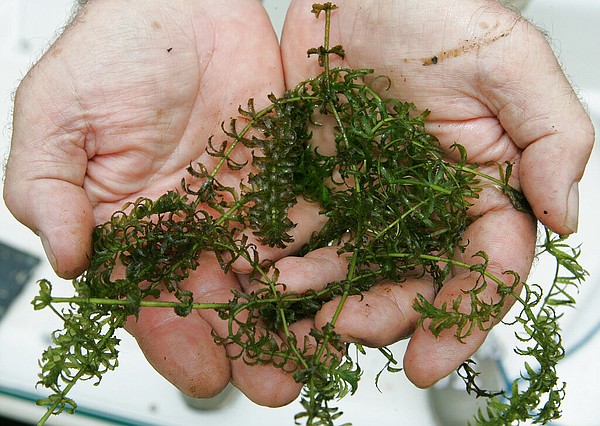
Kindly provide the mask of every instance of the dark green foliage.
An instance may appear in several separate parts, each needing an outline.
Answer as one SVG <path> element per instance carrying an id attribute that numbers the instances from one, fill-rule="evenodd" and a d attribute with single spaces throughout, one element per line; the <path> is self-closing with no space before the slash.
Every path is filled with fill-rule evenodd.
<path id="1" fill-rule="evenodd" d="M 452 328 L 460 341 L 466 339 L 475 329 L 488 330 L 499 319 L 506 300 L 515 297 L 524 309 L 516 321 L 526 330 L 518 337 L 527 347 L 516 349 L 523 356 L 534 359 L 539 367 L 527 367 L 522 381 L 515 382 L 511 393 L 496 395 L 476 386 L 476 370 L 467 362 L 461 370 L 469 391 L 492 399 L 487 413 L 476 420 L 484 425 L 532 419 L 542 423 L 557 417 L 564 388 L 557 382 L 555 367 L 563 352 L 557 328 L 557 307 L 574 303 L 570 290 L 586 275 L 564 242 L 547 233 L 545 249 L 569 275 L 556 277 L 550 293 L 545 296 L 509 270 L 510 286 L 488 272 L 486 253 L 476 254 L 480 262 L 472 265 L 452 260 L 472 219 L 466 214 L 483 181 L 494 184 L 522 211 L 529 211 L 525 198 L 507 184 L 513 166 L 500 167 L 500 180 L 481 174 L 475 165 L 467 165 L 465 148 L 455 145 L 461 160 L 450 162 L 433 137 L 425 132 L 426 113 L 417 114 L 414 105 L 395 99 L 383 98 L 364 82 L 373 76 L 370 69 L 329 68 L 329 55 L 344 56 L 342 46 L 329 47 L 329 25 L 334 4 L 313 5 L 314 14 L 325 14 L 325 45 L 308 51 L 317 56 L 323 72 L 280 97 L 269 96 L 270 105 L 257 112 L 251 99 L 240 117 L 223 127 L 227 140 L 218 145 L 212 137 L 206 152 L 220 160 L 212 171 L 201 164 L 191 164 L 180 188 L 154 200 L 139 198 L 94 231 L 94 251 L 89 269 L 74 282 L 76 298 L 52 297 L 48 283 L 42 280 L 40 294 L 33 302 L 36 310 L 49 306 L 64 320 L 64 329 L 53 334 L 53 345 L 42 355 L 40 383 L 55 393 L 42 403 L 50 406 L 48 414 L 76 408 L 66 394 L 78 380 L 100 380 L 104 373 L 117 367 L 116 330 L 145 306 L 172 308 L 183 317 L 195 309 L 214 309 L 229 326 L 227 336 L 214 336 L 216 343 L 238 348 L 230 357 L 243 359 L 247 364 L 272 364 L 290 372 L 303 387 L 301 403 L 303 410 L 295 419 L 309 425 L 332 425 L 342 414 L 332 403 L 357 389 L 361 372 L 334 328 L 347 297 L 361 294 L 384 278 L 401 284 L 407 273 L 431 276 L 439 289 L 454 268 L 466 268 L 478 277 L 475 287 L 462 296 L 471 300 L 470 312 L 458 311 L 462 298 L 438 308 L 420 296 L 414 306 L 435 335 Z M 293 241 L 291 233 L 295 225 L 287 214 L 300 197 L 319 205 L 327 221 L 300 253 L 335 244 L 350 260 L 346 279 L 329 284 L 325 289 L 299 294 L 288 292 L 268 259 L 261 259 L 243 231 L 250 229 L 262 244 L 281 248 Z M 228 304 L 195 304 L 191 293 L 178 287 L 191 271 L 204 267 L 200 261 L 202 253 L 214 253 L 226 274 L 235 260 L 243 259 L 254 268 L 250 279 L 259 289 L 252 293 L 234 292 Z M 339 307 L 330 324 L 311 331 L 314 347 L 298 339 L 288 328 L 294 322 L 315 316 L 324 303 L 340 295 Z M 312 131 L 328 119 L 334 123 L 331 141 L 336 149 L 328 156 L 312 145 Z M 220 184 L 217 173 L 224 167 L 247 174 L 247 182 L 238 189 Z M 233 161 L 230 154 L 239 149 L 252 150 L 252 161 L 244 165 Z M 498 287 L 499 298 L 494 304 L 478 297 L 491 284 Z M 382 347 L 387 371 L 400 371 L 390 351 Z M 179 302 L 160 302 L 161 291 L 173 292 Z M 69 307 L 59 312 L 54 305 L 68 302 Z M 516 290 L 522 285 L 526 289 L 521 297 Z M 266 326 L 264 331 L 257 327 L 259 321 Z"/>

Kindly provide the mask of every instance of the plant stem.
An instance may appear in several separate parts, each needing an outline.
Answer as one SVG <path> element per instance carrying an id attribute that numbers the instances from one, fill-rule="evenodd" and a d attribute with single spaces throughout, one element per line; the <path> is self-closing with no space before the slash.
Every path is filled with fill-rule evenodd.
<path id="1" fill-rule="evenodd" d="M 52 297 L 51 302 L 54 304 L 69 304 L 73 303 L 78 305 L 89 304 L 109 306 L 132 306 L 134 302 L 127 300 L 99 298 L 62 297 Z M 161 301 L 143 300 L 139 302 L 138 306 L 152 308 L 176 308 L 182 304 L 179 302 L 169 302 Z M 195 303 L 191 305 L 191 309 L 224 309 L 228 307 L 228 304 L 224 303 Z"/>
<path id="2" fill-rule="evenodd" d="M 40 419 L 37 424 L 37 426 L 43 426 L 61 403 L 61 399 L 57 399 L 51 406 L 49 406 L 44 414 Z M 84 371 L 80 370 L 73 379 L 73 381 L 69 382 L 65 388 L 64 388 L 60 394 L 61 398 L 65 397 L 79 380 L 84 376 Z"/>

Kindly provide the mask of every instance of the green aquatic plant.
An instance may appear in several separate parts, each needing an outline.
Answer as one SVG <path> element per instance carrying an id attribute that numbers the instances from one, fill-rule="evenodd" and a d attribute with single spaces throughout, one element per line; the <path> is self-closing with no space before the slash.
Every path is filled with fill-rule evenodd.
<path id="1" fill-rule="evenodd" d="M 67 394 L 79 380 L 100 381 L 105 373 L 118 367 L 118 340 L 114 333 L 145 307 L 163 307 L 184 316 L 197 309 L 213 309 L 229 324 L 227 336 L 213 336 L 218 344 L 239 348 L 232 356 L 250 364 L 272 364 L 290 372 L 302 386 L 301 410 L 294 420 L 309 425 L 332 425 L 342 415 L 334 402 L 357 389 L 362 370 L 334 328 L 349 296 L 360 295 L 385 278 L 401 285 L 407 273 L 430 276 L 438 289 L 443 286 L 452 268 L 464 268 L 479 276 L 474 287 L 463 295 L 470 300 L 470 310 L 458 309 L 463 297 L 437 308 L 421 296 L 413 304 L 434 335 L 453 328 L 457 339 L 464 340 L 476 329 L 487 330 L 500 319 L 506 302 L 515 298 L 521 309 L 513 323 L 518 324 L 519 354 L 530 360 L 511 390 L 483 390 L 476 384 L 477 372 L 469 359 L 460 369 L 468 390 L 491 401 L 474 420 L 478 424 L 509 424 L 529 419 L 542 424 L 558 417 L 565 386 L 556 377 L 556 364 L 564 355 L 557 323 L 561 306 L 574 304 L 572 293 L 587 274 L 577 263 L 579 252 L 545 229 L 543 251 L 556 259 L 557 273 L 549 289 L 527 284 L 516 273 L 506 270 L 504 280 L 488 272 L 486 253 L 477 253 L 473 265 L 454 260 L 452 255 L 461 248 L 462 235 L 473 219 L 466 212 L 484 185 L 494 185 L 510 198 L 517 210 L 530 210 L 524 196 L 508 185 L 512 165 L 499 165 L 500 179 L 483 174 L 476 164 L 468 164 L 465 148 L 454 145 L 459 161 L 450 161 L 433 136 L 424 132 L 427 113 L 417 114 L 413 104 L 380 96 L 367 83 L 374 71 L 330 66 L 331 55 L 345 56 L 342 46 L 329 46 L 329 30 L 334 4 L 314 4 L 315 17 L 325 16 L 324 45 L 307 52 L 317 56 L 322 72 L 279 97 L 270 94 L 268 107 L 256 111 L 253 100 L 239 110 L 240 117 L 223 126 L 225 141 L 218 145 L 212 137 L 207 152 L 219 160 L 211 171 L 202 164 L 191 164 L 180 187 L 154 200 L 142 198 L 130 203 L 94 230 L 93 251 L 88 270 L 74 281 L 75 297 L 55 297 L 50 282 L 40 280 L 40 292 L 33 302 L 35 309 L 51 308 L 63 321 L 63 329 L 53 332 L 51 345 L 42 355 L 39 383 L 54 393 L 38 403 L 49 406 L 41 424 L 52 414 L 75 411 L 77 405 Z M 334 244 L 350 260 L 346 277 L 319 290 L 296 293 L 287 290 L 270 260 L 261 258 L 256 246 L 248 240 L 249 229 L 261 244 L 283 248 L 294 240 L 289 233 L 295 225 L 287 214 L 300 197 L 319 206 L 327 221 L 298 254 Z M 248 293 L 235 290 L 227 303 L 194 303 L 194 295 L 178 286 L 196 268 L 202 268 L 201 253 L 214 253 L 225 273 L 230 273 L 233 263 L 242 258 L 253 270 L 249 278 L 258 290 Z M 310 332 L 312 343 L 298 339 L 289 326 L 299 320 L 313 317 L 325 303 L 336 298 L 340 302 L 329 324 Z M 311 145 L 313 126 L 319 126 L 319 117 L 333 120 L 334 153 L 326 155 Z M 224 168 L 247 172 L 248 179 L 238 189 L 219 182 L 218 171 Z M 240 148 L 254 152 L 250 164 L 239 164 L 231 155 Z M 499 298 L 493 302 L 478 297 L 488 285 L 497 286 Z M 381 347 L 389 371 L 398 371 L 391 351 Z M 173 293 L 177 302 L 157 300 L 163 290 Z M 259 321 L 265 325 L 267 332 L 256 332 Z"/>

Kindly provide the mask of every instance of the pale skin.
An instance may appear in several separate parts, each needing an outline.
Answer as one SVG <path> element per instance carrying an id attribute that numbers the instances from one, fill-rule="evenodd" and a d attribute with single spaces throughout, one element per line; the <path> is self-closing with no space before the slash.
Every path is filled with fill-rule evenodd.
<path id="1" fill-rule="evenodd" d="M 20 84 L 15 101 L 13 136 L 4 189 L 5 203 L 18 220 L 39 234 L 53 267 L 63 278 L 75 277 L 87 267 L 93 225 L 104 222 L 127 201 L 143 196 L 155 198 L 178 185 L 190 161 L 211 161 L 204 153 L 209 136 L 221 134 L 220 123 L 236 115 L 237 108 L 253 97 L 259 107 L 267 104 L 267 93 L 279 94 L 318 72 L 315 60 L 306 58 L 306 49 L 322 44 L 322 24 L 310 12 L 311 1 L 293 0 L 279 45 L 265 11 L 257 0 L 131 0 L 125 8 L 119 0 L 90 2 Z M 471 162 L 512 162 L 516 165 L 512 184 L 523 190 L 539 220 L 559 234 L 577 231 L 578 186 L 593 145 L 594 133 L 591 122 L 570 86 L 543 36 L 532 26 L 493 0 L 344 1 L 332 19 L 332 44 L 342 44 L 346 50 L 345 66 L 374 68 L 394 81 L 386 95 L 409 100 L 432 111 L 426 124 L 446 148 L 457 141 L 466 147 Z M 143 309 L 138 321 L 129 321 L 127 326 L 156 370 L 184 392 L 197 397 L 213 397 L 231 381 L 258 405 L 280 406 L 294 400 L 301 389 L 290 376 L 272 367 L 248 367 L 241 361 L 228 361 L 225 349 L 213 343 L 210 332 L 225 333 L 224 324 L 210 310 L 179 318 L 171 310 Z M 407 377 L 419 387 L 428 387 L 452 371 L 481 345 L 486 334 L 478 331 L 464 343 L 458 343 L 450 331 L 435 339 L 425 328 L 414 328 L 418 318 L 411 306 L 417 292 L 439 305 L 473 285 L 471 278 L 458 270 L 436 296 L 429 280 L 408 279 L 402 286 L 382 282 L 361 300 L 351 298 L 336 327 L 343 338 L 373 346 L 387 345 L 411 336 L 404 362 Z M 465 233 L 470 247 L 459 259 L 470 262 L 469 254 L 484 249 L 491 259 L 492 273 L 511 269 L 526 277 L 531 266 L 536 234 L 533 218 L 516 210 L 496 189 L 488 188 L 470 212 L 481 217 Z M 264 249 L 260 255 L 276 261 L 282 280 L 292 289 L 317 288 L 344 277 L 347 263 L 331 249 L 321 249 L 300 259 L 292 254 L 322 222 L 315 207 L 302 202 L 293 214 L 296 242 L 285 250 Z M 224 275 L 213 257 L 205 254 L 204 267 L 183 283 L 200 302 L 228 300 L 232 288 L 245 288 L 244 264 L 237 265 L 237 274 Z M 336 301 L 326 305 L 313 321 L 293 326 L 298 333 L 327 322 Z M 230 172 L 221 178 L 232 185 L 244 177 Z"/>

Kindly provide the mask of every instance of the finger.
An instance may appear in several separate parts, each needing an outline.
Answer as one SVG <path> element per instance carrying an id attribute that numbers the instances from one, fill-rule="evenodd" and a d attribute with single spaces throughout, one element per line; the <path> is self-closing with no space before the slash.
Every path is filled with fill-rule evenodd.
<path id="1" fill-rule="evenodd" d="M 577 231 L 578 213 L 578 185 L 591 152 L 594 139 L 594 131 L 589 117 L 578 99 L 547 42 L 536 28 L 524 20 L 518 20 L 508 37 L 493 46 L 487 46 L 479 55 L 489 57 L 501 57 L 501 61 L 480 61 L 481 89 L 486 103 L 497 116 L 502 126 L 517 146 L 523 149 L 519 175 L 523 191 L 539 220 L 557 233 L 565 234 Z"/>
<path id="2" fill-rule="evenodd" d="M 315 327 L 322 327 L 335 320 L 335 330 L 345 342 L 356 343 L 372 347 L 382 347 L 394 343 L 411 335 L 421 316 L 412 308 L 418 294 L 429 300 L 433 300 L 434 294 L 434 286 L 430 280 L 410 278 L 401 283 L 384 282 L 375 286 L 361 296 L 351 296 L 347 298 L 339 315 L 335 316 L 342 298 L 338 297 L 325 304 L 315 317 Z"/>
<path id="3" fill-rule="evenodd" d="M 229 359 L 239 354 L 240 348 L 234 344 L 223 346 L 214 342 L 213 331 L 225 339 L 229 333 L 228 322 L 220 318 L 217 312 L 212 309 L 197 310 L 185 317 L 180 317 L 170 308 L 142 308 L 138 320 L 130 319 L 125 327 L 136 339 L 145 356 L 157 371 L 185 393 L 195 397 L 210 397 L 220 392 L 230 381 L 250 399 L 259 405 L 278 406 L 287 404 L 298 396 L 301 386 L 295 382 L 292 376 L 281 369 L 272 365 L 248 365 L 243 358 Z M 194 303 L 227 303 L 233 297 L 232 290 L 239 289 L 239 284 L 234 274 L 224 274 L 214 254 L 206 253 L 199 258 L 199 268 L 180 284 L 180 289 L 190 291 L 194 294 Z M 160 300 L 171 301 L 176 300 L 173 295 L 162 293 Z M 261 326 L 256 326 L 256 334 L 265 333 Z M 238 319 L 243 320 L 243 313 Z"/>
<path id="4" fill-rule="evenodd" d="M 194 311 L 186 317 L 178 316 L 172 309 L 143 307 L 140 311 L 138 319 L 129 318 L 124 328 L 136 338 L 139 346 L 152 366 L 162 375 L 183 392 L 194 397 L 211 397 L 223 390 L 231 378 L 231 367 L 224 347 L 216 344 L 212 335 L 213 328 L 200 311 Z M 190 274 L 190 277 L 179 284 L 181 290 L 193 291 L 195 302 L 201 301 L 206 294 L 219 293 L 231 294 L 231 289 L 236 288 L 238 284 L 234 276 L 224 274 L 213 254 L 208 252 L 201 255 L 198 260 L 198 269 Z M 164 291 L 160 295 L 160 301 L 177 301 L 174 295 Z"/>
<path id="5" fill-rule="evenodd" d="M 468 243 L 465 252 L 458 256 L 457 261 L 472 264 L 482 260 L 472 255 L 483 250 L 488 256 L 489 262 L 487 270 L 508 285 L 512 285 L 512 275 L 505 275 L 505 271 L 515 271 L 523 280 L 527 277 L 533 260 L 536 236 L 536 226 L 530 215 L 519 212 L 509 206 L 490 211 L 474 222 L 465 232 L 464 241 Z M 411 338 L 404 359 L 404 367 L 408 378 L 419 387 L 426 387 L 430 386 L 453 371 L 476 352 L 487 336 L 487 332 L 476 327 L 470 335 L 460 342 L 457 338 L 455 328 L 445 330 L 436 338 L 428 328 L 429 321 L 425 321 L 422 327 L 418 327 Z M 458 297 L 463 297 L 459 308 L 460 312 L 469 313 L 471 309 L 471 301 L 465 292 L 477 286 L 478 275 L 460 268 L 454 268 L 454 276 L 445 283 L 435 298 L 434 305 L 439 308 L 444 304 L 451 306 Z M 497 286 L 491 280 L 487 280 L 487 288 L 477 296 L 483 301 L 490 302 L 499 301 Z M 508 300 L 503 307 L 503 315 L 507 312 L 511 304 Z"/>
<path id="6" fill-rule="evenodd" d="M 411 334 L 420 316 L 412 307 L 418 293 L 433 301 L 433 285 L 431 280 L 408 278 L 403 283 L 382 282 L 360 296 L 351 296 L 346 300 L 340 313 L 336 314 L 341 298 L 337 297 L 323 305 L 314 320 L 316 329 L 323 327 L 335 318 L 335 330 L 345 342 L 360 343 L 369 346 L 378 347 L 393 343 Z M 274 264 L 279 272 L 279 281 L 285 284 L 287 291 L 301 293 L 309 290 L 320 291 L 330 283 L 347 278 L 349 254 L 338 254 L 339 247 L 325 247 L 313 251 L 302 257 L 287 257 Z"/>
<path id="7" fill-rule="evenodd" d="M 307 357 L 313 355 L 317 347 L 316 339 L 310 334 L 311 330 L 315 329 L 314 318 L 306 318 L 301 320 L 300 320 L 293 323 L 288 326 L 289 331 L 296 337 L 297 345 L 298 349 Z"/>
<path id="8" fill-rule="evenodd" d="M 142 308 L 137 319 L 129 318 L 125 328 L 133 335 L 148 361 L 160 374 L 187 395 L 198 398 L 206 398 L 214 396 L 221 392 L 228 384 L 231 376 L 231 371 L 225 348 L 216 344 L 212 336 L 212 328 L 197 312 L 193 312 L 187 317 L 178 316 L 172 309 L 158 308 Z M 161 296 L 160 301 L 176 301 L 175 297 L 167 294 Z"/>
<path id="9" fill-rule="evenodd" d="M 323 341 L 318 342 L 311 332 L 316 329 L 319 329 L 312 318 L 307 318 L 290 324 L 289 331 L 295 336 L 298 348 L 306 359 L 320 355 L 319 362 L 329 365 L 333 362 L 339 361 L 343 356 L 346 350 L 344 342 L 340 346 L 339 342 Z M 326 345 L 325 349 L 322 344 Z"/>
<path id="10" fill-rule="evenodd" d="M 308 291 L 318 291 L 325 288 L 329 283 L 341 280 L 347 276 L 348 267 L 347 254 L 338 254 L 339 247 L 324 247 L 308 253 L 302 257 L 289 256 L 277 261 L 271 271 L 271 277 L 277 270 L 277 281 L 285 287 L 285 292 L 302 293 Z M 312 357 L 319 346 L 311 331 L 316 328 L 314 318 L 306 318 L 289 324 L 288 331 L 294 337 L 291 341 L 305 357 Z M 327 348 L 322 351 L 322 361 L 327 362 L 333 357 L 341 357 L 340 348 L 329 344 Z M 243 277 L 244 283 L 244 291 L 250 293 L 255 292 L 263 288 L 264 284 L 253 280 L 248 281 L 248 277 Z M 282 330 L 280 334 L 285 342 L 290 342 Z M 298 364 L 292 367 L 297 368 Z"/>
<path id="11" fill-rule="evenodd" d="M 301 385 L 296 383 L 292 375 L 281 368 L 268 363 L 263 366 L 260 362 L 250 366 L 247 361 L 254 361 L 246 355 L 238 356 L 243 349 L 234 343 L 225 345 L 225 350 L 230 360 L 231 382 L 251 400 L 260 405 L 274 407 L 285 405 L 296 399 L 300 392 Z M 195 275 L 183 283 L 181 288 L 192 292 L 196 303 L 227 303 L 233 298 L 232 290 L 239 290 L 239 282 L 233 273 L 224 274 L 216 258 L 210 253 L 202 256 L 201 266 Z M 238 331 L 237 326 L 234 321 L 231 327 L 228 321 L 221 318 L 217 312 L 211 309 L 201 310 L 197 313 L 207 322 L 218 336 L 224 338 Z M 259 322 L 253 331 L 256 337 L 269 333 Z M 248 313 L 244 311 L 237 315 L 236 319 L 243 323 Z M 281 346 L 281 340 L 274 336 L 277 341 Z"/>
<path id="12" fill-rule="evenodd" d="M 72 278 L 78 275 L 86 268 L 91 246 L 91 234 L 94 224 L 92 207 L 82 187 L 87 163 L 87 154 L 84 148 L 85 137 L 76 120 L 67 119 L 68 113 L 77 116 L 77 105 L 62 105 L 55 96 L 57 91 L 65 91 L 69 89 L 47 84 L 46 75 L 36 67 L 25 77 L 16 94 L 11 149 L 5 175 L 4 194 L 6 205 L 16 218 L 40 236 L 49 260 L 56 272 L 64 278 Z M 45 70 L 50 73 L 61 73 L 65 70 Z"/>
<path id="13" fill-rule="evenodd" d="M 273 365 L 269 359 L 262 358 L 256 359 L 254 350 L 250 347 L 247 353 L 238 343 L 229 343 L 224 347 L 230 360 L 231 376 L 231 382 L 252 401 L 259 405 L 273 407 L 280 407 L 288 404 L 297 398 L 303 386 L 296 382 L 290 372 L 294 370 L 294 365 L 291 361 L 285 365 L 285 370 L 279 366 Z M 231 333 L 236 334 L 240 326 L 233 321 L 230 329 L 229 322 L 219 317 L 218 313 L 212 310 L 206 310 L 199 313 L 212 327 L 216 334 L 222 338 L 227 338 Z M 232 297 L 231 291 L 220 291 L 207 293 L 200 298 L 200 303 L 227 303 Z M 253 337 L 257 339 L 269 333 L 259 322 L 251 332 L 255 333 Z M 236 315 L 235 319 L 243 323 L 247 320 L 248 311 Z M 282 341 L 278 336 L 272 335 L 277 345 L 282 348 Z M 282 362 L 279 358 L 274 358 L 274 362 Z M 249 335 L 241 338 L 246 340 Z M 244 343 L 248 343 L 247 339 Z"/>
<path id="14" fill-rule="evenodd" d="M 287 292 L 302 293 L 310 290 L 315 291 L 319 291 L 323 289 L 330 283 L 344 279 L 347 275 L 348 269 L 347 254 L 338 254 L 339 248 L 331 246 L 318 249 L 308 253 L 304 257 L 288 256 L 276 262 L 273 269 L 278 271 L 278 281 L 284 285 Z M 263 285 L 253 280 L 244 284 L 244 290 L 250 293 L 258 290 Z"/>

